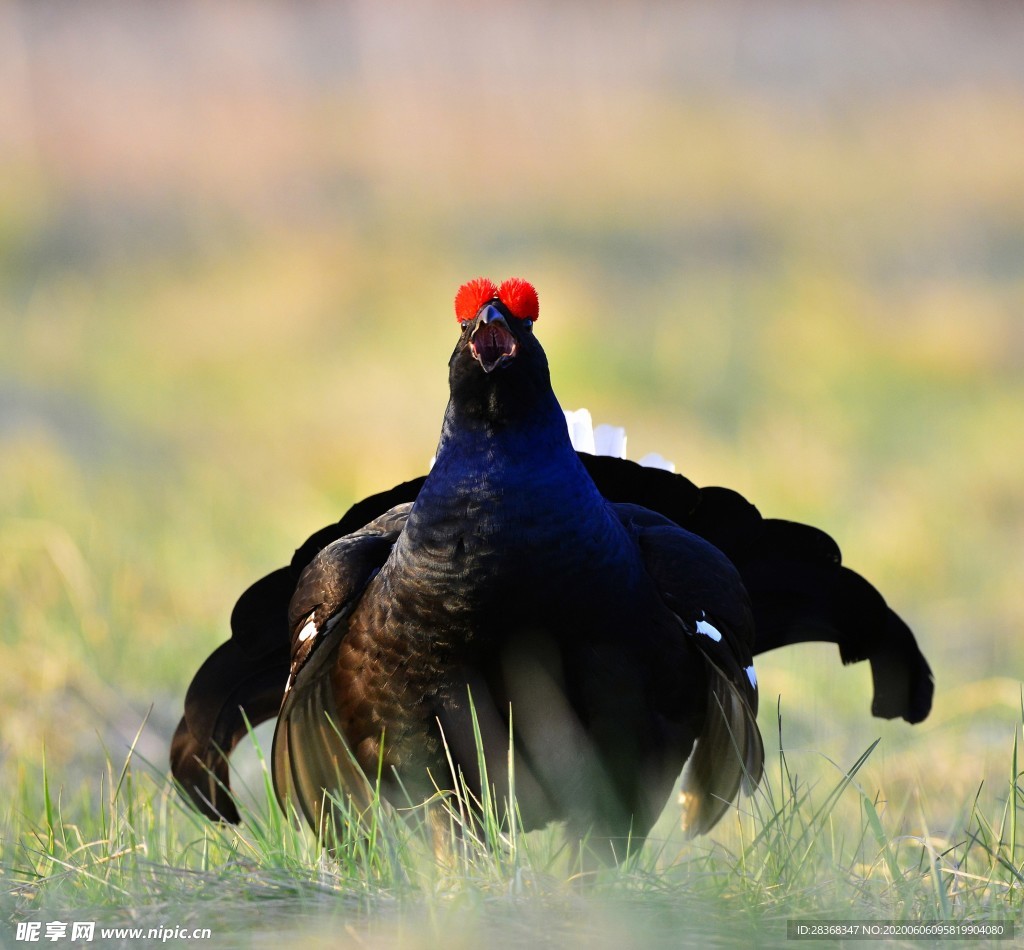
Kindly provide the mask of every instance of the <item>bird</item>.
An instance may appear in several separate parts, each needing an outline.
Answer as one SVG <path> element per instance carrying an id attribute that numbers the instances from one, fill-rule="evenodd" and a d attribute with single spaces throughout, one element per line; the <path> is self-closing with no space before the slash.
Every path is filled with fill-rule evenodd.
<path id="1" fill-rule="evenodd" d="M 912 632 L 870 583 L 844 565 L 837 542 L 817 527 L 765 517 L 736 490 L 697 486 L 680 473 L 575 449 L 538 335 L 539 297 L 527 280 L 475 278 L 461 285 L 455 299 L 458 339 L 449 362 L 450 394 L 430 472 L 359 501 L 338 522 L 315 532 L 290 560 L 243 592 L 231 614 L 231 637 L 202 664 L 188 688 L 183 716 L 171 744 L 172 776 L 193 805 L 213 820 L 240 821 L 228 781 L 228 755 L 250 726 L 277 716 L 271 762 L 278 801 L 319 829 L 339 795 L 365 808 L 375 793 L 396 804 L 427 801 L 463 785 L 477 801 L 514 783 L 516 817 L 525 831 L 557 822 L 611 863 L 642 843 L 681 780 L 682 824 L 690 836 L 709 832 L 743 790 L 752 792 L 763 774 L 764 746 L 757 724 L 758 690 L 754 656 L 813 639 L 837 644 L 842 663 L 868 660 L 873 678 L 872 714 L 917 723 L 929 715 L 934 678 Z"/>

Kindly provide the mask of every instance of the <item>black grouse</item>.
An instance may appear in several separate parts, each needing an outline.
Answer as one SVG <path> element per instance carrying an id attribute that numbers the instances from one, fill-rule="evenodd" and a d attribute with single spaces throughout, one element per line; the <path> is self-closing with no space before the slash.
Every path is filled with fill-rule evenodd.
<path id="1" fill-rule="evenodd" d="M 461 333 L 449 364 L 450 395 L 431 473 L 364 500 L 301 545 L 289 565 L 258 581 L 241 596 L 231 617 L 232 637 L 206 660 L 191 683 L 171 751 L 172 773 L 199 809 L 212 818 L 239 820 L 228 789 L 227 755 L 251 724 L 277 715 L 272 771 L 278 798 L 299 808 L 314 828 L 322 824 L 326 789 L 365 804 L 378 775 L 383 797 L 404 804 L 453 787 L 452 765 L 476 795 L 482 790 L 476 736 L 481 738 L 487 775 L 499 801 L 509 782 L 509 735 L 519 813 L 526 829 L 560 820 L 607 856 L 623 856 L 625 840 L 643 841 L 683 771 L 684 824 L 693 835 L 710 829 L 744 785 L 751 788 L 762 776 L 763 748 L 755 719 L 758 697 L 753 655 L 809 639 L 835 642 L 844 663 L 868 659 L 874 679 L 873 714 L 917 723 L 930 712 L 932 675 L 910 631 L 871 585 L 841 564 L 839 548 L 815 527 L 761 517 L 756 508 L 730 489 L 697 487 L 681 476 L 620 459 L 576 453 L 551 385 L 545 354 L 532 329 L 539 313 L 535 289 L 519 278 L 497 285 L 483 278 L 462 285 L 455 302 Z"/>

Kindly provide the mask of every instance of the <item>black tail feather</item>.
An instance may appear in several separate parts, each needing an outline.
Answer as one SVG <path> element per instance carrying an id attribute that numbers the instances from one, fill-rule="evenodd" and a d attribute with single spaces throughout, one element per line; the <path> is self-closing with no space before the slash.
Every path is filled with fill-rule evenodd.
<path id="1" fill-rule="evenodd" d="M 200 811 L 211 817 L 236 822 L 240 819 L 229 794 L 227 756 L 246 732 L 246 718 L 253 726 L 278 714 L 291 661 L 286 609 L 296 582 L 290 568 L 283 568 L 269 574 L 248 588 L 236 605 L 231 617 L 232 637 L 213 652 L 197 671 L 186 694 L 184 714 L 173 738 L 170 757 L 172 774 Z"/>
<path id="2" fill-rule="evenodd" d="M 894 718 L 900 716 L 911 723 L 917 723 L 926 718 L 931 708 L 934 690 L 934 681 L 930 667 L 919 649 L 909 628 L 896 613 L 889 609 L 885 643 L 869 659 L 873 676 L 874 694 L 872 713 L 880 718 Z"/>
<path id="3" fill-rule="evenodd" d="M 883 718 L 901 717 L 912 723 L 922 721 L 930 710 L 934 688 L 931 671 L 909 628 L 886 604 L 877 590 L 862 577 L 839 563 L 839 550 L 830 537 L 814 528 L 788 522 L 765 520 L 763 535 L 740 556 L 733 556 L 752 600 L 756 626 L 755 654 L 801 642 L 818 641 L 837 643 L 843 664 L 869 660 L 874 684 L 873 714 Z"/>

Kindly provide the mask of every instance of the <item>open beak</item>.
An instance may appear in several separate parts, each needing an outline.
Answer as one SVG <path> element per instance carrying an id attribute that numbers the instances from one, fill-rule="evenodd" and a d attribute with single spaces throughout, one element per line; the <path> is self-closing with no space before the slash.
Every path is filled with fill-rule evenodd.
<path id="1" fill-rule="evenodd" d="M 516 356 L 518 344 L 501 312 L 491 304 L 486 304 L 475 318 L 475 327 L 470 337 L 469 346 L 472 355 L 479 363 L 486 374 L 506 364 Z"/>

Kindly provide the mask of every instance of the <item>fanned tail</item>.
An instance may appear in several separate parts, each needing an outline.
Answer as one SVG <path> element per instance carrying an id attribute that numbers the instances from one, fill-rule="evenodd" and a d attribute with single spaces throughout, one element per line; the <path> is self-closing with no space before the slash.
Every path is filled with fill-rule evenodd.
<path id="1" fill-rule="evenodd" d="M 749 593 L 756 625 L 753 654 L 814 640 L 836 643 L 843 663 L 868 660 L 872 672 L 874 695 L 871 710 L 875 716 L 919 722 L 930 713 L 934 689 L 932 673 L 908 626 L 865 579 L 842 565 L 839 548 L 828 534 L 806 525 L 761 517 L 757 509 L 736 492 L 718 487 L 699 488 L 682 476 L 620 459 L 583 454 L 579 456 L 607 500 L 645 506 L 706 539 L 734 562 Z M 171 744 L 172 774 L 199 810 L 210 817 L 236 822 L 239 817 L 229 794 L 227 756 L 246 731 L 246 718 L 253 725 L 278 714 L 291 662 L 288 605 L 303 567 L 327 544 L 362 527 L 397 505 L 414 500 L 424 480 L 419 478 L 367 498 L 353 506 L 340 521 L 315 533 L 297 550 L 291 564 L 260 579 L 241 596 L 231 617 L 232 638 L 213 652 L 194 677 L 186 697 L 185 712 Z M 308 730 L 299 713 L 280 740 L 282 761 L 289 760 L 289 733 Z M 313 785 L 304 778 L 298 800 L 317 810 Z M 293 779 L 278 765 L 275 747 L 275 781 L 287 791 Z M 308 727 L 327 743 L 333 743 L 319 722 Z M 695 767 L 699 769 L 702 754 L 698 745 Z M 359 785 L 353 775 L 349 791 Z"/>

